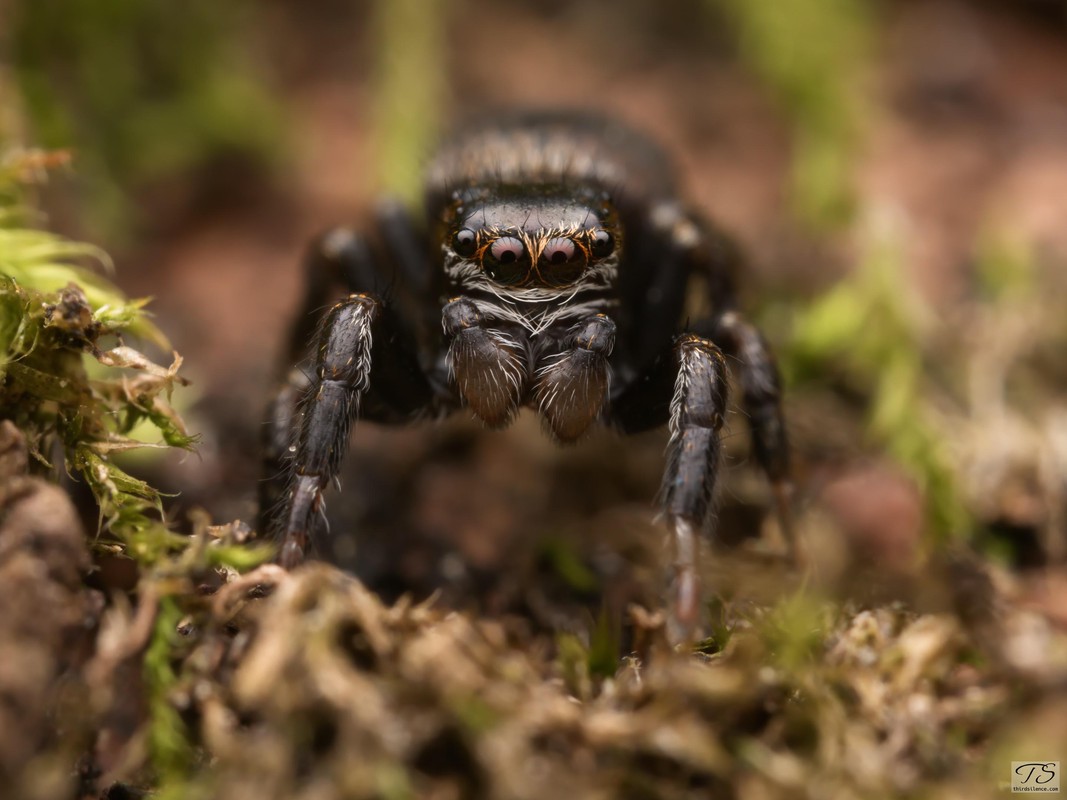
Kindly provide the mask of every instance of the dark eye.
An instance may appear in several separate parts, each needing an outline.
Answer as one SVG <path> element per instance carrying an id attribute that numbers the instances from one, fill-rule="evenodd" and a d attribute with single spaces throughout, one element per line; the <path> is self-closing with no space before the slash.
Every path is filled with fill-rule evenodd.
<path id="1" fill-rule="evenodd" d="M 546 243 L 542 251 L 541 258 L 545 264 L 563 264 L 573 259 L 576 251 L 576 247 L 573 241 L 567 238 L 553 238 Z"/>
<path id="2" fill-rule="evenodd" d="M 579 278 L 584 270 L 586 262 L 585 252 L 570 238 L 562 237 L 548 239 L 541 252 L 539 268 L 542 278 L 549 284 L 555 286 L 563 286 L 571 284 Z"/>
<path id="3" fill-rule="evenodd" d="M 591 249 L 593 257 L 598 259 L 606 257 L 611 254 L 614 250 L 615 243 L 612 234 L 604 230 L 598 230 L 593 236 Z"/>
<path id="4" fill-rule="evenodd" d="M 488 247 L 483 256 L 483 267 L 487 275 L 496 282 L 507 285 L 518 283 L 527 277 L 529 260 L 524 243 L 516 237 L 502 237 L 497 239 Z"/>
<path id="5" fill-rule="evenodd" d="M 466 257 L 472 256 L 476 252 L 477 246 L 477 237 L 474 231 L 466 228 L 461 228 L 453 235 L 452 242 L 452 248 L 458 255 Z"/>

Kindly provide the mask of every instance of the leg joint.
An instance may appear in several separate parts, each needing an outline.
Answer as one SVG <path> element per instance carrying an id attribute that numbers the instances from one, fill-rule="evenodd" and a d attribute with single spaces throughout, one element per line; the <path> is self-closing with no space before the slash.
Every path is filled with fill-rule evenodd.
<path id="1" fill-rule="evenodd" d="M 316 365 L 320 381 L 335 381 L 353 386 L 365 382 L 370 369 L 372 338 L 372 327 L 377 318 L 380 307 L 378 302 L 368 295 L 351 295 L 346 301 L 334 306 L 325 319 L 320 337 L 320 342 Z"/>
<path id="2" fill-rule="evenodd" d="M 726 408 L 728 387 L 726 363 L 723 354 L 715 344 L 703 338 L 686 334 L 676 342 L 678 369 L 672 406 L 672 431 L 676 433 L 680 429 L 699 427 L 717 431 L 722 426 Z"/>

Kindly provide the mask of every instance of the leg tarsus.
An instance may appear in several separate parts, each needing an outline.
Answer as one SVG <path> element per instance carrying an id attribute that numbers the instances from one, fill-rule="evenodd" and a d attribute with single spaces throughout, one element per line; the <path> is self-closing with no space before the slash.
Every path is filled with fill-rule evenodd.
<path id="1" fill-rule="evenodd" d="M 299 475 L 294 476 L 285 522 L 284 532 L 277 559 L 279 565 L 290 570 L 302 563 L 310 546 L 317 519 L 321 514 L 321 499 L 324 486 L 319 476 Z"/>
<path id="2" fill-rule="evenodd" d="M 697 531 L 701 527 L 685 517 L 670 515 L 669 522 L 673 552 L 671 577 L 668 591 L 673 603 L 667 617 L 668 637 L 671 642 L 677 644 L 692 643 L 700 626 L 703 601 L 699 571 L 699 546 Z"/>
<path id="3" fill-rule="evenodd" d="M 779 526 L 786 545 L 786 556 L 792 565 L 802 564 L 802 555 L 800 551 L 797 532 L 794 524 L 793 497 L 794 488 L 791 480 L 784 478 L 772 482 L 772 490 Z"/>

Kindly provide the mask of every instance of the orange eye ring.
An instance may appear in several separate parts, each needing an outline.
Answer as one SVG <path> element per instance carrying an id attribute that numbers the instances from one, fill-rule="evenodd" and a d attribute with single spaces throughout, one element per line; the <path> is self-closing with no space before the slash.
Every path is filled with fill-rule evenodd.
<path id="1" fill-rule="evenodd" d="M 538 271 L 544 281 L 549 285 L 559 287 L 571 285 L 580 278 L 587 264 L 587 252 L 583 246 L 569 237 L 556 237 L 548 240 L 541 251 L 538 263 Z"/>

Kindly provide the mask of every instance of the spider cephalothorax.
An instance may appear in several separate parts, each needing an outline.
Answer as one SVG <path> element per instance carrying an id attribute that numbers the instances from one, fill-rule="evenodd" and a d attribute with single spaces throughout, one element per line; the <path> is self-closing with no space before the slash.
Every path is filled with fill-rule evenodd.
<path id="1" fill-rule="evenodd" d="M 295 370 L 271 410 L 266 474 L 286 478 L 264 480 L 263 517 L 279 529 L 281 564 L 291 566 L 302 560 L 320 522 L 323 491 L 337 474 L 355 418 L 392 423 L 466 407 L 491 427 L 506 425 L 521 406 L 535 408 L 557 440 L 572 442 L 598 421 L 628 433 L 668 424 L 671 436 L 661 495 L 675 550 L 671 613 L 677 635 L 691 635 L 701 606 L 696 563 L 696 535 L 709 527 L 727 393 L 726 353 L 736 359 L 756 457 L 783 497 L 788 476 L 787 445 L 781 416 L 777 370 L 761 336 L 735 309 L 730 276 L 734 251 L 711 227 L 681 206 L 663 154 L 640 135 L 608 119 L 585 115 L 523 113 L 468 127 L 443 145 L 428 169 L 424 208 L 415 216 L 392 204 L 380 209 L 376 243 L 345 230 L 328 233 L 314 251 L 305 310 L 321 306 L 331 271 L 352 293 L 331 309 L 320 326 L 313 375 Z M 680 330 L 690 277 L 704 278 L 706 315 Z M 304 346 L 310 330 L 301 322 L 293 335 L 294 351 Z"/>

